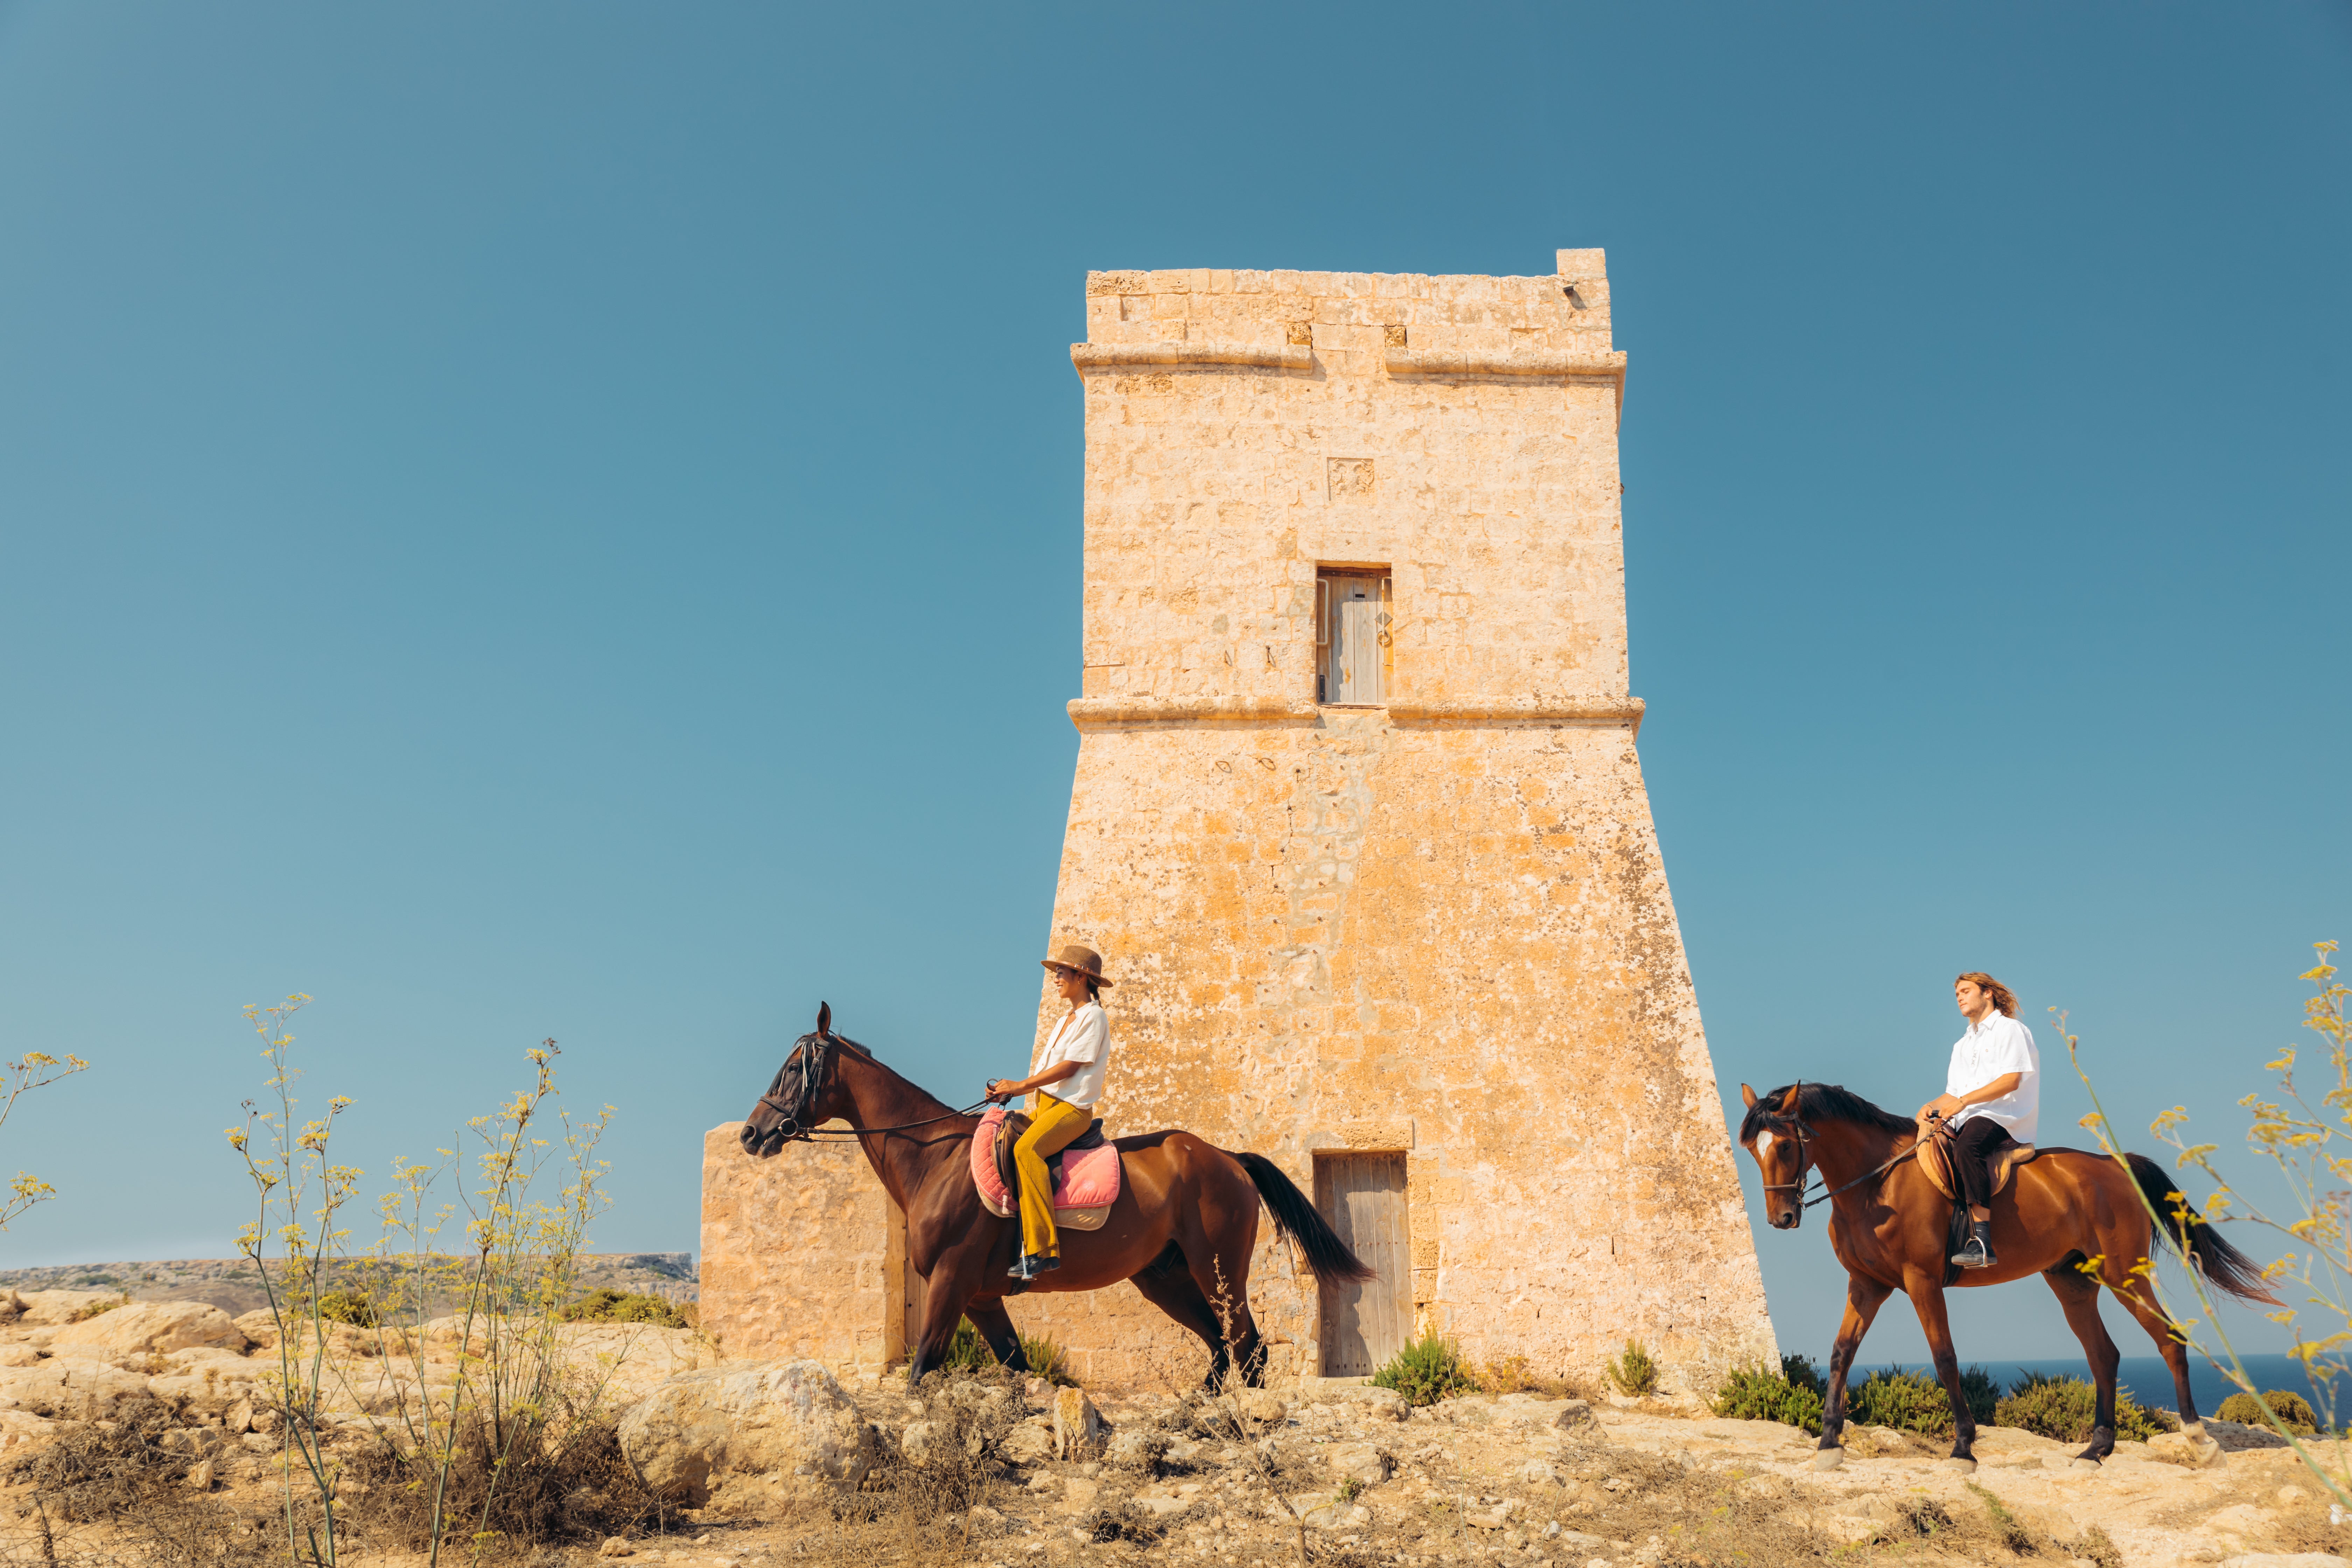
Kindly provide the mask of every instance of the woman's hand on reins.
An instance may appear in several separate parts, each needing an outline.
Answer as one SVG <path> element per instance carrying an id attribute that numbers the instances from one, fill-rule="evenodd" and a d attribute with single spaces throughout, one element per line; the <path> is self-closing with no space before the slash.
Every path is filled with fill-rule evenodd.
<path id="1" fill-rule="evenodd" d="M 1024 1091 L 1012 1081 L 995 1079 L 986 1079 L 984 1099 L 992 1103 L 1004 1104 Z"/>

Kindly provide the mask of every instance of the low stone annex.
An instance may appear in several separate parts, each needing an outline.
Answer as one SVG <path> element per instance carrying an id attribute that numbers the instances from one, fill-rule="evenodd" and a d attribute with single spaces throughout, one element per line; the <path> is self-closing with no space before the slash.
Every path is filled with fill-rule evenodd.
<path id="1" fill-rule="evenodd" d="M 1318 1292 L 1268 1240 L 1254 1268 L 1255 1304 L 1281 1377 L 1364 1375 L 1420 1331 L 1453 1335 L 1469 1355 L 1589 1375 L 1634 1336 L 1688 1387 L 1776 1351 L 1759 1273 L 1635 750 L 1643 705 L 1629 693 L 1617 440 L 1627 357 L 1613 346 L 1602 252 L 1563 249 L 1552 276 L 1509 278 L 1192 270 L 1089 274 L 1087 341 L 1070 351 L 1086 395 L 1084 671 L 1070 717 L 1082 735 L 1049 943 L 1083 941 L 1107 955 L 1116 1063 L 1103 1111 L 1115 1133 L 1172 1124 L 1276 1158 L 1381 1272 L 1373 1285 Z M 854 1148 L 794 1150 L 761 1166 L 741 1157 L 730 1125 L 708 1135 L 704 1190 L 703 1321 L 729 1352 L 875 1366 L 903 1352 L 911 1276 L 882 1193 Z M 1135 1382 L 1198 1357 L 1188 1338 L 1125 1288 L 1013 1301 L 1015 1322 L 1063 1342 L 1090 1382 Z"/>

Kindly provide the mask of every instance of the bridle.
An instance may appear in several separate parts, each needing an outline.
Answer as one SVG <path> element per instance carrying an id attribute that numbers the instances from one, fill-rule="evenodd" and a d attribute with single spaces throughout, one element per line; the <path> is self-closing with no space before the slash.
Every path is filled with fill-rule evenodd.
<path id="1" fill-rule="evenodd" d="M 1802 1196 L 1809 1188 L 1808 1168 L 1810 1160 L 1805 1140 L 1811 1131 L 1799 1115 L 1791 1114 L 1785 1117 L 1772 1111 L 1764 1118 L 1767 1131 L 1783 1131 L 1797 1146 L 1796 1182 L 1781 1184 L 1763 1183 L 1763 1191 L 1791 1190 L 1801 1193 L 1797 1214 L 1800 1226 L 1805 1210 L 1828 1201 L 1881 1175 L 1903 1161 L 1917 1154 L 1919 1142 L 1894 1155 L 1875 1168 L 1843 1184 L 1808 1198 Z M 1802 1083 L 1800 1079 L 1791 1089 L 1790 1100 L 1800 1100 Z"/>
<path id="2" fill-rule="evenodd" d="M 783 1103 L 773 1088 L 755 1101 L 755 1109 L 767 1108 L 782 1118 L 777 1129 L 771 1130 L 784 1142 L 852 1140 L 866 1134 L 908 1131 L 974 1114 L 986 1100 L 964 1110 L 911 1122 L 885 1127 L 822 1128 L 801 1123 L 800 1113 L 811 1107 L 829 1079 L 833 1051 L 843 1039 L 834 1034 L 812 1034 L 801 1037 L 778 1076 L 781 1084 L 798 1063 L 800 1092 L 795 1106 Z"/>

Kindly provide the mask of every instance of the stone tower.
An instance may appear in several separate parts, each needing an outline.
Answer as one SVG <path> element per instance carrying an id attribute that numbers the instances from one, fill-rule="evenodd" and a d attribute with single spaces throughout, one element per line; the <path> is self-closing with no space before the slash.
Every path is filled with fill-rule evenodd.
<path id="1" fill-rule="evenodd" d="M 1626 357 L 1613 348 L 1602 252 L 1564 249 L 1553 277 L 1437 277 L 1208 269 L 1089 274 L 1087 342 L 1071 349 L 1086 401 L 1084 687 L 1068 709 L 1081 737 L 1050 942 L 1084 941 L 1107 955 L 1115 1060 L 1105 1111 L 1115 1133 L 1175 1124 L 1278 1160 L 1382 1273 L 1374 1285 L 1321 1293 L 1267 1243 L 1252 1289 L 1281 1374 L 1360 1375 L 1418 1329 L 1446 1332 L 1479 1359 L 1525 1354 L 1538 1371 L 1588 1374 L 1635 1336 L 1687 1387 L 1775 1350 L 1759 1268 L 1634 747 L 1643 705 L 1629 694 L 1617 440 Z M 1189 1355 L 1189 1340 L 1124 1287 L 1090 1297 L 1034 1296 L 1011 1303 L 1024 1331 L 1053 1333 L 1095 1379 L 1132 1380 Z"/>

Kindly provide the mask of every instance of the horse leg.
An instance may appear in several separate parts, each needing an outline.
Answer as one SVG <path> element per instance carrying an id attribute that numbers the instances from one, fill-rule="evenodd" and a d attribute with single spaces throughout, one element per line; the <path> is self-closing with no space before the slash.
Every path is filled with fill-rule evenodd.
<path id="1" fill-rule="evenodd" d="M 1032 1371 L 1019 1336 L 1000 1298 L 985 1301 L 974 1301 L 967 1306 L 963 1314 L 982 1335 L 999 1362 L 1007 1371 L 1019 1373 Z"/>
<path id="2" fill-rule="evenodd" d="M 2089 1447 L 2076 1457 L 2076 1462 L 2100 1463 L 2112 1454 L 2115 1442 L 2115 1409 L 2119 1352 L 2105 1330 L 2098 1311 L 2098 1283 L 2079 1274 L 2070 1262 L 2064 1262 L 2043 1275 L 2060 1302 L 2067 1321 L 2084 1348 L 2096 1387 L 2095 1423 Z"/>
<path id="3" fill-rule="evenodd" d="M 1952 1342 L 1943 1290 L 1938 1278 L 1919 1272 L 1906 1279 L 1905 1289 L 1911 1298 L 1929 1345 L 1934 1363 L 1949 1399 L 1955 1419 L 1956 1439 L 1953 1450 L 1943 1464 L 1953 1468 L 1976 1468 L 1972 1449 L 1976 1430 L 1975 1420 L 1966 1398 L 1957 1355 Z"/>
<path id="4" fill-rule="evenodd" d="M 1847 1306 L 1832 1352 L 1829 1382 L 1823 1412 L 1822 1433 L 1814 1466 L 1818 1468 L 1834 1468 L 1843 1459 L 1841 1435 L 1844 1424 L 1848 1373 L 1859 1346 L 1893 1287 L 1850 1274 Z"/>
<path id="5" fill-rule="evenodd" d="M 909 1356 L 908 1381 L 910 1388 L 943 1363 L 945 1352 L 958 1322 L 971 1305 L 992 1249 L 984 1243 L 961 1242 L 937 1261 L 927 1279 L 920 1331 Z"/>
<path id="6" fill-rule="evenodd" d="M 1192 1263 L 1192 1253 L 1185 1254 L 1196 1291 L 1209 1304 L 1219 1325 L 1223 1342 L 1213 1372 L 1222 1376 L 1228 1353 L 1237 1365 L 1245 1386 L 1263 1387 L 1265 1357 L 1263 1343 L 1247 1300 L 1247 1286 L 1251 1243 L 1255 1239 L 1253 1233 L 1235 1248 L 1215 1247 L 1213 1241 L 1204 1247 L 1208 1264 Z"/>
<path id="7" fill-rule="evenodd" d="M 2150 1282 L 2145 1279 L 2127 1275 L 2121 1283 L 2110 1279 L 2108 1287 L 2155 1342 L 2175 1380 L 2178 1408 L 2183 1433 L 2188 1436 L 2192 1461 L 2201 1465 L 2220 1461 L 2220 1447 L 2206 1433 L 2197 1411 L 2190 1387 L 2186 1342 L 2155 1297 Z M 2154 1239 L 2151 1234 L 2140 1250 L 2148 1251 Z"/>
<path id="8" fill-rule="evenodd" d="M 1202 1340 L 1212 1357 L 1202 1387 L 1213 1392 L 1221 1391 L 1230 1369 L 1229 1351 L 1218 1314 L 1192 1275 L 1182 1252 L 1172 1243 L 1152 1262 L 1129 1280 L 1145 1299 Z"/>

